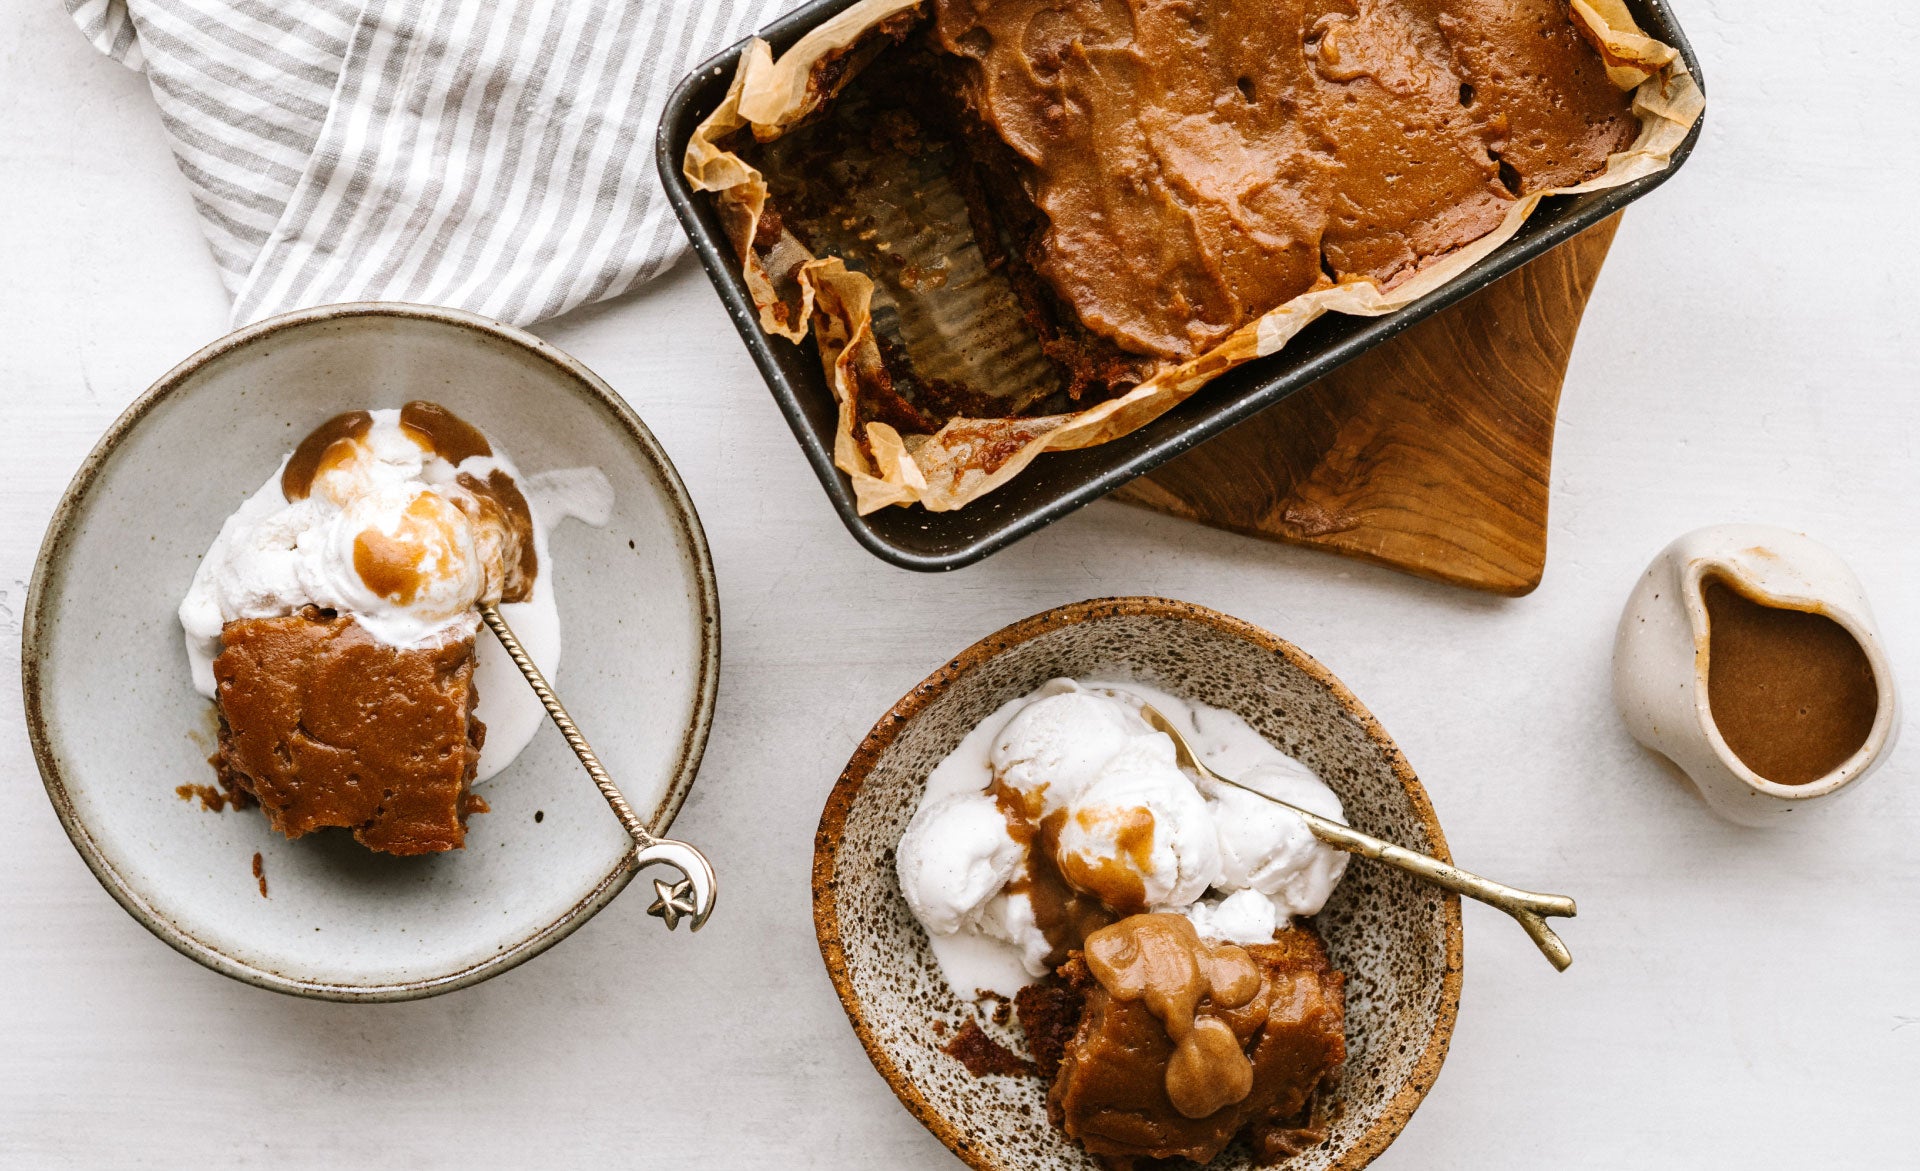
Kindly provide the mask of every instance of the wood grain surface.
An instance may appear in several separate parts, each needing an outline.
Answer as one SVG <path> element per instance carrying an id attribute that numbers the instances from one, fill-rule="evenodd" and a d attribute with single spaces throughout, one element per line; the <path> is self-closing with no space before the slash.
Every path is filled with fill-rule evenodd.
<path id="1" fill-rule="evenodd" d="M 1551 457 L 1560 388 L 1583 311 L 1619 224 L 1618 214 L 1504 279 L 1421 322 L 1259 415 L 1113 493 L 1114 498 L 1252 536 L 1318 547 L 1464 587 L 1513 596 L 1537 587 L 1545 567 Z"/>

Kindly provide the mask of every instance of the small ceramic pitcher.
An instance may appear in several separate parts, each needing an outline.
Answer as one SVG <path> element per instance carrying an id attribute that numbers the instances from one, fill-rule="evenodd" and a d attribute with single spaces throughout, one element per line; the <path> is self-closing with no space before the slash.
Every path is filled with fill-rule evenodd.
<path id="1" fill-rule="evenodd" d="M 1898 727 L 1898 700 L 1888 659 L 1859 580 L 1835 553 L 1804 535 L 1768 525 L 1724 525 L 1697 530 L 1674 541 L 1655 558 L 1634 589 L 1621 618 L 1614 653 L 1614 697 L 1633 736 L 1644 745 L 1667 756 L 1688 775 L 1713 810 L 1734 823 L 1769 826 L 1864 777 L 1889 755 Z M 1715 722 L 1708 699 L 1709 629 L 1703 582 L 1716 576 L 1752 599 L 1777 608 L 1821 613 L 1837 622 L 1861 646 L 1877 687 L 1877 707 L 1869 732 L 1858 749 L 1829 773 L 1805 784 L 1781 785 L 1758 775 L 1731 750 Z"/>

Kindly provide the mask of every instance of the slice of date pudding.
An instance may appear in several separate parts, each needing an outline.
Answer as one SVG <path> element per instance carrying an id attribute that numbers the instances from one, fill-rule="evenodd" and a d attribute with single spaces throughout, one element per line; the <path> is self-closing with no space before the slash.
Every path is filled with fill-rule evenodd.
<path id="1" fill-rule="evenodd" d="M 1318 935 L 1304 926 L 1281 930 L 1270 944 L 1235 945 L 1204 942 L 1180 915 L 1135 915 L 1088 937 L 1086 951 L 1076 951 L 1052 981 L 1030 986 L 1017 998 L 1018 1012 L 1039 1070 L 1051 1080 L 1048 1102 L 1051 1119 L 1110 1171 L 1132 1171 L 1136 1163 L 1179 1158 L 1206 1164 L 1238 1136 L 1247 1140 L 1258 1166 L 1277 1162 L 1326 1137 L 1316 1116 L 1345 1059 L 1343 974 L 1333 969 Z"/>
<path id="2" fill-rule="evenodd" d="M 300 615 L 229 622 L 222 634 L 223 649 L 214 662 L 221 730 L 215 764 L 222 782 L 254 796 L 275 830 L 293 839 L 322 828 L 349 828 L 358 842 L 376 851 L 404 856 L 462 848 L 485 728 L 473 715 L 476 646 L 472 633 L 423 648 L 399 649 L 376 640 L 353 618 L 307 607 Z"/>

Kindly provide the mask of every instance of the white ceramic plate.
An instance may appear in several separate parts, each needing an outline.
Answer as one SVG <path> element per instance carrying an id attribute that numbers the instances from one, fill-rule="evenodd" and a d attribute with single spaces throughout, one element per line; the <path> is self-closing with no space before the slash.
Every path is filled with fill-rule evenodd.
<path id="1" fill-rule="evenodd" d="M 567 521 L 553 533 L 553 567 L 565 645 L 555 685 L 630 801 L 663 832 L 692 784 L 708 733 L 719 671 L 719 620 L 711 560 L 692 502 L 657 441 L 617 396 L 581 364 L 527 333 L 451 309 L 365 303 L 299 311 L 239 331 L 188 359 L 141 397 L 104 436 L 76 476 L 48 528 L 27 603 L 22 662 L 28 727 L 48 793 L 77 849 L 112 896 L 170 946 L 218 971 L 273 990 L 344 1001 L 419 998 L 478 982 L 554 944 L 614 897 L 631 877 L 630 842 L 555 730 L 545 727 L 518 760 L 481 790 L 493 809 L 470 820 L 466 850 L 419 859 L 374 855 L 335 831 L 291 842 L 272 833 L 256 810 L 209 813 L 175 795 L 176 785 L 212 782 L 212 705 L 191 688 L 175 607 L 223 520 L 312 426 L 339 412 L 424 398 L 441 402 L 498 438 L 525 472 L 596 464 L 612 481 L 615 509 L 604 529 Z M 271 896 L 262 899 L 250 866 L 260 853 Z"/>

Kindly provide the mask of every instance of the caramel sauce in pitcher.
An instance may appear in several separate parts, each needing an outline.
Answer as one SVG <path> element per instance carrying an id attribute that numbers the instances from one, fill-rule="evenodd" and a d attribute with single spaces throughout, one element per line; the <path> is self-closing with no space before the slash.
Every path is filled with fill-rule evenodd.
<path id="1" fill-rule="evenodd" d="M 1830 774 L 1865 744 L 1879 708 L 1878 686 L 1864 648 L 1841 624 L 1824 614 L 1773 606 L 1751 598 L 1725 578 L 1714 576 L 1702 581 L 1703 597 L 1708 616 L 1708 697 L 1712 717 L 1729 749 L 1761 778 L 1783 785 L 1804 785 Z"/>

